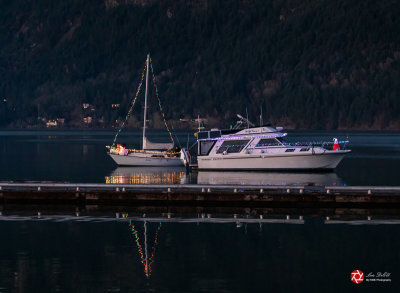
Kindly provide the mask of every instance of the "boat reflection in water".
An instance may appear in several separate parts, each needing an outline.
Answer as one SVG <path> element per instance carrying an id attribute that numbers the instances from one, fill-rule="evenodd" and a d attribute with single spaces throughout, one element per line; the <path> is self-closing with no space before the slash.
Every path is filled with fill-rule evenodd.
<path id="1" fill-rule="evenodd" d="M 187 182 L 186 171 L 184 167 L 170 167 L 166 168 L 152 167 L 119 167 L 114 170 L 110 175 L 105 177 L 105 182 L 108 184 L 185 184 L 189 182 Z"/>
<path id="2" fill-rule="evenodd" d="M 106 184 L 195 184 L 220 185 L 319 185 L 324 186 L 345 185 L 345 183 L 335 172 L 327 173 L 282 172 L 234 171 L 202 171 L 187 173 L 185 167 L 171 167 L 167 168 L 149 167 L 119 167 L 113 171 L 110 175 L 105 177 Z"/>
<path id="3" fill-rule="evenodd" d="M 130 229 L 135 239 L 135 240 L 140 258 L 141 262 L 144 267 L 144 273 L 147 278 L 150 278 L 152 270 L 152 264 L 154 263 L 155 257 L 156 248 L 158 243 L 158 235 L 161 229 L 162 225 L 161 221 L 160 221 L 156 230 L 155 231 L 155 235 L 151 245 L 150 243 L 151 251 L 151 255 L 148 247 L 148 241 L 149 241 L 147 233 L 147 221 L 144 221 L 143 226 L 144 227 L 143 232 L 143 240 L 140 239 L 139 232 L 135 225 L 132 219 L 129 224 Z M 141 241 L 143 241 L 143 246 L 141 245 Z"/>
<path id="4" fill-rule="evenodd" d="M 199 171 L 197 181 L 198 184 L 216 184 L 223 185 L 227 184 L 244 185 L 320 185 L 324 186 L 341 185 L 345 185 L 345 184 L 336 173 L 307 173 L 299 172 L 295 173 L 285 172 L 239 172 L 235 171 L 227 172 L 203 171 Z"/>
<path id="5" fill-rule="evenodd" d="M 152 274 L 152 267 L 155 262 L 158 245 L 166 241 L 164 232 L 167 227 L 171 228 L 175 224 L 186 224 L 195 226 L 213 224 L 222 224 L 226 227 L 230 225 L 231 229 L 243 229 L 246 231 L 251 226 L 254 232 L 254 227 L 259 229 L 260 236 L 263 231 L 263 227 L 272 228 L 272 225 L 306 225 L 310 224 L 314 226 L 317 224 L 318 229 L 326 229 L 320 224 L 327 225 L 355 225 L 359 226 L 368 225 L 400 225 L 400 220 L 398 214 L 390 216 L 375 215 L 371 216 L 371 210 L 365 209 L 350 210 L 344 209 L 338 209 L 337 214 L 329 214 L 329 216 L 323 216 L 317 213 L 325 213 L 325 211 L 316 209 L 314 213 L 306 216 L 295 214 L 279 215 L 281 214 L 270 214 L 261 212 L 259 215 L 254 214 L 206 214 L 204 213 L 195 215 L 177 214 L 172 214 L 168 213 L 137 216 L 128 217 L 127 213 L 123 220 L 129 220 L 129 228 L 132 234 L 136 247 L 138 258 L 143 267 L 144 275 L 148 280 Z M 99 220 L 97 217 L 93 220 Z"/>

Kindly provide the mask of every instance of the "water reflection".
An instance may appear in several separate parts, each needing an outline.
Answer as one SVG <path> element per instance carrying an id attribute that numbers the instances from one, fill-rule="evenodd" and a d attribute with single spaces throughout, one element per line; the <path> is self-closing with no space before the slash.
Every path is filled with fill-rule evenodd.
<path id="1" fill-rule="evenodd" d="M 105 182 L 108 184 L 188 184 L 187 180 L 186 171 L 184 167 L 171 167 L 167 168 L 149 167 L 117 167 L 110 175 L 105 177 Z"/>
<path id="2" fill-rule="evenodd" d="M 294 292 L 299 287 L 311 292 L 327 283 L 331 284 L 332 292 L 353 290 L 349 275 L 354 266 L 374 270 L 385 270 L 397 277 L 399 257 L 393 253 L 400 244 L 400 214 L 398 208 L 379 211 L 375 208 L 367 209 L 275 209 L 265 208 L 239 211 L 206 209 L 193 213 L 186 213 L 186 208 L 178 209 L 173 212 L 151 212 L 152 208 L 122 206 L 105 213 L 81 210 L 78 214 L 74 210 L 57 212 L 42 210 L 40 218 L 36 209 L 19 211 L 4 209 L 0 218 L 0 227 L 8 241 L 1 241 L 0 270 L 1 292 L 160 292 L 264 292 L 267 284 L 272 291 Z M 249 261 L 254 269 L 249 270 Z M 286 281 L 289 274 L 291 282 Z"/>
<path id="3" fill-rule="evenodd" d="M 344 185 L 344 182 L 338 177 L 336 173 L 303 173 L 275 172 L 239 172 L 233 171 L 229 172 L 199 171 L 197 182 L 199 184 L 224 184 L 247 185 L 326 185 Z"/>
<path id="4" fill-rule="evenodd" d="M 172 167 L 168 168 L 148 167 L 117 167 L 110 175 L 105 177 L 106 184 L 195 184 L 220 185 L 319 185 L 324 186 L 341 185 L 345 185 L 345 182 L 335 173 L 318 173 L 290 172 L 262 172 L 220 171 L 202 171 L 187 173 L 185 167 Z"/>
<path id="5" fill-rule="evenodd" d="M 138 249 L 138 253 L 140 257 L 142 265 L 144 266 L 144 271 L 146 278 L 150 278 L 152 270 L 152 265 L 154 261 L 155 257 L 156 248 L 158 243 L 158 236 L 159 232 L 161 229 L 162 225 L 161 221 L 160 221 L 157 229 L 156 229 L 153 243 L 150 257 L 149 258 L 148 251 L 147 226 L 147 221 L 144 221 L 143 226 L 144 224 L 144 251 L 140 242 L 140 240 L 138 230 L 136 229 L 134 224 L 131 219 L 129 223 L 130 228 L 133 235 L 134 235 L 136 244 Z"/>

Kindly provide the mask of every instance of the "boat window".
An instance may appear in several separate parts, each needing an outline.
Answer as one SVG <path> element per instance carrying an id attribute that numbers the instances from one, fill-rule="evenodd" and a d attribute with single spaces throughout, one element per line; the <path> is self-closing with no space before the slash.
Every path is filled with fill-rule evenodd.
<path id="1" fill-rule="evenodd" d="M 208 132 L 206 131 L 202 132 L 198 132 L 198 139 L 207 139 L 208 137 Z"/>
<path id="2" fill-rule="evenodd" d="M 200 156 L 203 155 L 208 155 L 210 151 L 216 142 L 217 141 L 201 141 L 200 144 Z"/>
<path id="3" fill-rule="evenodd" d="M 269 138 L 267 139 L 262 139 L 257 143 L 256 147 L 270 146 L 274 146 L 278 145 L 278 142 L 273 138 Z"/>
<path id="4" fill-rule="evenodd" d="M 219 155 L 219 153 L 223 153 L 225 151 L 228 153 L 240 153 L 250 140 L 225 140 L 219 148 L 217 152 Z"/>
<path id="5" fill-rule="evenodd" d="M 285 152 L 294 152 L 296 150 L 294 149 L 286 149 Z"/>
<path id="6" fill-rule="evenodd" d="M 310 148 L 302 148 L 301 147 L 300 152 L 309 151 Z"/>
<path id="7" fill-rule="evenodd" d="M 218 131 L 210 131 L 210 138 L 216 138 L 221 137 L 221 133 L 219 129 Z"/>

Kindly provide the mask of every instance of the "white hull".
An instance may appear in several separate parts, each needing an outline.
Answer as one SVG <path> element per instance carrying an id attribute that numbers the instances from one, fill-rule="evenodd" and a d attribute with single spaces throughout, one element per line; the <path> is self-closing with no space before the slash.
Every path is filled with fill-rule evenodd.
<path id="1" fill-rule="evenodd" d="M 324 169 L 335 169 L 342 159 L 349 150 L 343 150 L 341 151 L 328 151 L 319 154 L 305 153 L 286 153 L 278 154 L 274 153 L 270 154 L 260 154 L 254 155 L 248 154 L 236 155 L 228 155 L 215 157 L 207 156 L 198 156 L 198 169 L 215 170 L 301 170 Z"/>
<path id="2" fill-rule="evenodd" d="M 110 157 L 114 160 L 117 165 L 122 166 L 156 166 L 160 167 L 179 166 L 184 166 L 179 157 L 154 157 L 150 155 L 139 153 L 132 153 L 126 156 L 115 154 L 110 154 L 109 152 Z"/>

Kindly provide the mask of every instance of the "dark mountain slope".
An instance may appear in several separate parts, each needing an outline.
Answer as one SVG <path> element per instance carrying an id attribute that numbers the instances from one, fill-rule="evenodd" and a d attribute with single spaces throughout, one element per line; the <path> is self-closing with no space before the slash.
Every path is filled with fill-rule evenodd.
<path id="1" fill-rule="evenodd" d="M 0 125 L 24 126 L 37 123 L 37 116 L 49 118 L 64 117 L 69 125 L 80 125 L 83 117 L 82 103 L 94 104 L 95 110 L 91 115 L 104 120 L 104 125 L 109 126 L 119 117 L 124 117 L 136 90 L 147 52 L 151 52 L 163 103 L 168 119 L 175 120 L 187 115 L 217 117 L 219 126 L 229 126 L 235 113 L 244 113 L 247 106 L 249 117 L 256 117 L 262 108 L 265 120 L 299 128 L 329 128 L 400 129 L 400 3 L 396 1 L 347 0 L 331 1 L 313 0 L 309 1 L 221 0 L 184 1 L 74 0 L 63 1 L 43 0 L 1 0 L 0 9 Z M 140 100 L 135 109 L 139 120 L 142 105 Z M 111 108 L 111 103 L 122 103 L 118 111 Z M 155 111 L 158 107 L 154 98 L 150 107 Z"/>

